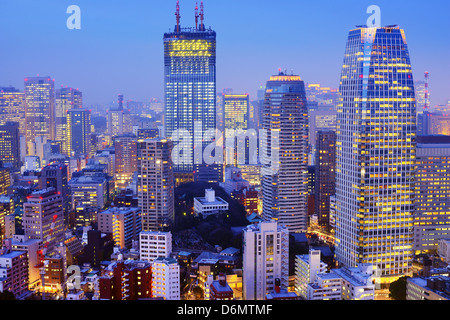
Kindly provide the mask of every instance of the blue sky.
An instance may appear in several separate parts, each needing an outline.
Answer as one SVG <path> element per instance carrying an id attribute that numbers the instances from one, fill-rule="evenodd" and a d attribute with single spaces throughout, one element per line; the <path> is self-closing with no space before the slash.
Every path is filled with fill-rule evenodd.
<path id="1" fill-rule="evenodd" d="M 233 88 L 235 92 L 248 92 L 254 97 L 258 87 L 280 68 L 299 74 L 305 82 L 337 87 L 348 31 L 356 25 L 364 24 L 369 16 L 366 12 L 368 6 L 374 4 L 381 7 L 381 25 L 399 24 L 405 30 L 416 80 L 422 79 L 424 71 L 430 71 L 430 87 L 433 104 L 441 104 L 450 99 L 450 37 L 449 0 L 414 1 L 392 0 L 313 0 L 205 0 L 205 26 L 211 26 L 217 33 L 217 89 Z M 36 75 L 48 75 L 55 79 L 57 87 L 68 86 L 82 89 L 86 107 L 93 104 L 104 104 L 116 99 L 117 94 L 124 94 L 125 99 L 144 101 L 154 97 L 163 98 L 163 34 L 175 26 L 175 0 L 0 0 L 1 47 L 0 52 L 0 86 L 11 85 L 23 90 L 23 78 Z M 67 7 L 74 3 L 81 8 L 81 30 L 70 30 L 66 28 Z M 182 26 L 194 26 L 195 0 L 180 0 Z"/>

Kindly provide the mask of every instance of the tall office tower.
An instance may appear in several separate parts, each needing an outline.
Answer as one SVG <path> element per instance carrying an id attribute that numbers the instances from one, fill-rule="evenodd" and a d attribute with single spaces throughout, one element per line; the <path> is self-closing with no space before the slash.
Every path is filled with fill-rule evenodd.
<path id="1" fill-rule="evenodd" d="M 82 108 L 82 93 L 77 89 L 66 87 L 67 88 L 56 89 L 56 110 L 55 115 L 56 131 L 56 135 L 55 139 L 62 142 L 62 147 L 61 153 L 68 154 L 67 150 L 68 146 L 67 139 L 68 139 L 67 124 L 67 114 L 70 109 L 75 109 Z"/>
<path id="2" fill-rule="evenodd" d="M 0 195 L 0 241 L 3 242 L 3 241 L 7 236 L 8 232 L 6 225 L 5 219 L 7 220 L 5 217 L 14 213 L 14 203 L 13 199 L 9 196 L 5 195 Z"/>
<path id="3" fill-rule="evenodd" d="M 9 168 L 6 168 L 0 167 L 0 195 L 3 194 L 5 195 L 6 194 L 8 189 L 11 185 L 11 172 Z"/>
<path id="4" fill-rule="evenodd" d="M 243 277 L 242 282 L 243 300 L 264 300 L 267 294 L 274 290 L 276 279 L 280 279 L 280 285 L 282 289 L 287 289 L 289 277 L 289 233 L 287 228 L 279 224 L 275 221 L 265 221 L 257 224 L 252 224 L 243 229 Z"/>
<path id="5" fill-rule="evenodd" d="M 68 184 L 68 166 L 63 163 L 52 163 L 42 168 L 40 177 L 39 182 L 40 189 L 54 188 L 61 196 L 63 199 L 63 209 L 64 215 L 65 225 L 67 225 L 71 206 L 71 195 Z"/>
<path id="6" fill-rule="evenodd" d="M 63 204 L 63 200 L 60 194 L 53 188 L 49 188 L 33 192 L 27 197 L 27 201 L 23 205 L 23 221 L 22 223 L 25 235 L 32 239 L 37 239 L 42 241 L 47 249 L 47 254 L 51 253 L 55 247 L 55 246 L 64 241 L 64 225 Z"/>
<path id="7" fill-rule="evenodd" d="M 347 267 L 353 267 L 361 263 L 371 263 L 378 273 L 376 280 L 378 287 L 385 287 L 400 276 L 410 274 L 412 261 L 414 198 L 414 172 L 416 145 L 416 113 L 414 87 L 409 54 L 404 31 L 397 26 L 370 28 L 362 26 L 349 32 L 341 76 L 337 123 L 336 176 L 336 257 L 340 264 Z"/>
<path id="8" fill-rule="evenodd" d="M 18 169 L 20 165 L 20 131 L 18 122 L 7 122 L 0 126 L 0 161 L 5 165 L 7 164 Z"/>
<path id="9" fill-rule="evenodd" d="M 171 154 L 173 147 L 172 141 L 165 139 L 149 139 L 138 141 L 138 205 L 142 212 L 142 231 L 168 231 L 173 224 L 174 218 L 174 181 Z"/>
<path id="10" fill-rule="evenodd" d="M 114 138 L 115 162 L 115 170 L 116 184 L 119 189 L 123 189 L 127 187 L 132 178 L 135 171 L 137 171 L 137 139 L 135 135 L 130 133 L 130 134 L 121 135 Z"/>
<path id="11" fill-rule="evenodd" d="M 224 134 L 226 150 L 225 163 L 227 165 L 237 165 L 239 156 L 244 156 L 240 159 L 241 165 L 243 161 L 248 160 L 248 146 L 249 142 L 247 138 L 243 147 L 238 145 L 239 135 L 246 134 L 246 130 L 248 129 L 249 119 L 249 94 L 224 94 L 223 97 L 224 123 Z M 229 145 L 232 140 L 234 148 Z"/>
<path id="12" fill-rule="evenodd" d="M 432 253 L 437 251 L 439 239 L 450 239 L 450 136 L 418 136 L 417 141 L 416 168 L 416 188 L 414 223 L 414 250 L 417 254 L 424 253 Z"/>
<path id="13" fill-rule="evenodd" d="M 55 140 L 55 94 L 54 81 L 49 77 L 32 77 L 28 78 L 25 78 L 24 82 L 26 107 L 26 140 L 27 144 L 34 142 L 35 137 L 44 137 L 50 140 Z"/>
<path id="14" fill-rule="evenodd" d="M 328 230 L 330 229 L 330 197 L 335 195 L 335 189 L 336 181 L 335 177 L 336 163 L 336 133 L 333 131 L 319 131 L 317 135 L 315 163 L 315 212 L 318 218 L 318 225 L 325 228 Z"/>
<path id="15" fill-rule="evenodd" d="M 118 95 L 118 107 L 108 110 L 107 119 L 107 131 L 111 138 L 120 135 L 132 132 L 132 125 L 131 114 L 128 110 L 123 108 L 123 95 Z"/>
<path id="16" fill-rule="evenodd" d="M 66 114 L 67 120 L 67 154 L 70 156 L 74 156 L 85 155 L 90 153 L 91 133 L 91 113 L 89 110 L 81 109 L 69 109 Z"/>
<path id="17" fill-rule="evenodd" d="M 0 90 L 0 125 L 3 125 L 8 122 L 19 122 L 19 131 L 21 136 L 25 136 L 26 132 L 26 113 L 25 94 L 17 89 L 13 87 L 2 87 Z"/>
<path id="18" fill-rule="evenodd" d="M 249 116 L 249 94 L 223 94 L 223 104 L 225 124 L 225 135 L 228 131 L 235 130 L 245 130 L 248 128 Z"/>
<path id="19" fill-rule="evenodd" d="M 203 2 L 201 6 L 200 25 L 197 18 L 196 28 L 181 28 L 180 21 L 179 7 L 177 2 L 177 24 L 174 31 L 164 34 L 165 110 L 164 126 L 165 130 L 165 138 L 173 139 L 175 146 L 173 151 L 183 157 L 174 163 L 174 173 L 192 175 L 191 180 L 193 180 L 193 171 L 201 170 L 204 163 L 202 155 L 204 147 L 212 141 L 203 141 L 203 135 L 209 129 L 216 130 L 216 32 L 210 29 L 206 29 L 204 23 Z M 194 149 L 196 154 L 200 154 L 200 160 L 194 156 Z"/>
<path id="20" fill-rule="evenodd" d="M 307 152 L 308 140 L 308 119 L 306 107 L 306 100 L 304 83 L 298 75 L 286 75 L 280 71 L 280 75 L 272 76 L 267 83 L 264 107 L 264 119 L 263 128 L 265 136 L 261 138 L 262 142 L 262 149 L 260 153 L 260 159 L 262 158 L 263 166 L 261 170 L 262 180 L 263 206 L 263 218 L 276 220 L 281 224 L 287 226 L 290 232 L 304 232 L 307 228 L 307 206 L 308 184 Z"/>

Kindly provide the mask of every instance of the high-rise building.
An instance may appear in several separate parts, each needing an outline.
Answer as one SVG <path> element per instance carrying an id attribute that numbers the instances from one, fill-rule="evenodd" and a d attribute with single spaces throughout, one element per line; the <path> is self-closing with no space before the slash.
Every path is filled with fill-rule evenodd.
<path id="1" fill-rule="evenodd" d="M 227 136 L 227 131 L 238 130 L 247 130 L 249 121 L 249 94 L 223 94 L 223 100 L 224 120 L 225 136 Z"/>
<path id="2" fill-rule="evenodd" d="M 196 14 L 196 28 L 181 28 L 179 6 L 177 2 L 177 24 L 174 31 L 164 34 L 165 115 L 164 121 L 165 137 L 173 140 L 175 145 L 174 152 L 183 156 L 174 165 L 174 173 L 191 173 L 203 164 L 203 156 L 199 160 L 194 154 L 194 149 L 201 157 L 203 149 L 212 141 L 203 141 L 203 136 L 206 130 L 216 130 L 216 32 L 210 29 L 206 29 L 204 24 L 203 3 L 201 4 L 200 23 Z"/>
<path id="3" fill-rule="evenodd" d="M 17 89 L 13 87 L 2 87 L 0 90 L 0 125 L 3 125 L 8 122 L 15 122 L 19 123 L 19 132 L 21 136 L 25 136 L 26 132 L 26 125 L 25 94 Z"/>
<path id="4" fill-rule="evenodd" d="M 424 253 L 433 253 L 437 251 L 439 239 L 450 239 L 450 136 L 419 136 L 417 140 L 415 188 L 414 239 L 414 250 L 417 254 Z"/>
<path id="5" fill-rule="evenodd" d="M 60 194 L 53 188 L 49 188 L 33 192 L 27 199 L 27 201 L 23 205 L 23 223 L 22 223 L 25 235 L 32 239 L 37 239 L 43 242 L 48 254 L 52 252 L 56 245 L 64 241 L 64 225 L 63 204 L 63 200 Z"/>
<path id="6" fill-rule="evenodd" d="M 68 110 L 66 115 L 67 121 L 67 154 L 70 156 L 74 156 L 85 155 L 90 153 L 91 133 L 91 112 L 87 110 L 79 108 L 80 109 L 72 109 Z"/>
<path id="7" fill-rule="evenodd" d="M 42 168 L 41 173 L 39 180 L 41 189 L 46 189 L 51 187 L 55 189 L 60 194 L 63 199 L 63 207 L 65 224 L 67 225 L 68 221 L 68 218 L 71 206 L 71 195 L 68 184 L 68 167 L 63 163 L 52 163 Z"/>
<path id="8" fill-rule="evenodd" d="M 20 153 L 20 131 L 18 122 L 7 122 L 0 126 L 0 160 L 4 165 L 8 164 L 14 167 L 18 168 L 21 162 Z"/>
<path id="9" fill-rule="evenodd" d="M 132 132 L 132 127 L 131 114 L 128 110 L 123 108 L 123 95 L 118 95 L 118 108 L 112 108 L 108 110 L 107 119 L 107 127 L 109 136 L 112 138 L 116 136 Z"/>
<path id="10" fill-rule="evenodd" d="M 174 217 L 174 182 L 172 161 L 171 154 L 173 146 L 172 141 L 167 139 L 147 139 L 138 141 L 138 202 L 142 212 L 142 231 L 166 231 L 173 225 Z"/>
<path id="11" fill-rule="evenodd" d="M 141 211 L 139 208 L 127 207 L 112 207 L 97 214 L 98 230 L 107 233 L 112 233 L 114 241 L 116 247 L 122 248 L 131 248 L 133 244 L 133 241 L 138 241 L 140 232 L 142 227 L 141 216 Z"/>
<path id="12" fill-rule="evenodd" d="M 413 248 L 414 172 L 416 144 L 416 110 L 413 78 L 410 59 L 404 31 L 397 26 L 369 28 L 363 26 L 353 29 L 349 33 L 342 70 L 339 90 L 341 97 L 338 105 L 336 154 L 336 257 L 341 266 L 354 267 L 361 263 L 373 265 L 377 275 L 376 280 L 378 287 L 385 287 L 400 277 L 411 273 Z"/>
<path id="13" fill-rule="evenodd" d="M 135 171 L 137 171 L 137 140 L 136 136 L 130 133 L 114 137 L 115 163 L 115 172 L 117 184 L 118 188 L 122 189 L 126 188 L 130 181 Z"/>
<path id="14" fill-rule="evenodd" d="M 55 140 L 55 94 L 54 81 L 49 77 L 32 77 L 28 78 L 25 78 L 24 82 L 26 107 L 26 138 L 27 144 L 34 141 L 35 137 L 44 137 L 50 140 Z"/>
<path id="15" fill-rule="evenodd" d="M 267 294 L 271 292 L 275 289 L 275 283 L 276 279 L 280 279 L 280 287 L 287 290 L 289 274 L 288 268 L 289 264 L 289 233 L 288 229 L 275 221 L 265 221 L 257 224 L 252 224 L 243 229 L 243 283 L 242 287 L 243 293 L 243 300 L 264 300 Z"/>
<path id="16" fill-rule="evenodd" d="M 315 207 L 315 214 L 317 215 L 319 227 L 320 226 L 330 230 L 330 197 L 335 194 L 335 180 L 336 158 L 336 135 L 334 131 L 319 131 L 317 134 L 315 162 L 315 195 L 314 199 Z"/>
<path id="17" fill-rule="evenodd" d="M 304 83 L 299 76 L 285 74 L 280 71 L 279 75 L 271 76 L 266 86 L 266 93 L 263 113 L 264 117 L 263 129 L 265 135 L 262 139 L 262 149 L 260 155 L 263 165 L 261 172 L 262 177 L 263 211 L 264 218 L 276 220 L 281 224 L 287 226 L 290 232 L 303 232 L 307 230 L 308 161 L 307 157 L 308 135 L 308 121 Z"/>
<path id="18" fill-rule="evenodd" d="M 61 153 L 65 154 L 69 154 L 67 149 L 68 145 L 67 141 L 68 137 L 67 118 L 67 114 L 70 109 L 75 109 L 82 108 L 82 93 L 77 89 L 66 87 L 67 88 L 56 89 L 56 109 L 55 116 L 56 130 L 56 134 L 55 139 L 62 142 L 62 148 Z"/>

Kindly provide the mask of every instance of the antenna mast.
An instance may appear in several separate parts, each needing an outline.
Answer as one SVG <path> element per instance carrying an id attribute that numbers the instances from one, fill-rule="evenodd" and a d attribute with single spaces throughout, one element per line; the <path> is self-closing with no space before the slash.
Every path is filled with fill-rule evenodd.
<path id="1" fill-rule="evenodd" d="M 198 30 L 198 20 L 199 16 L 198 9 L 198 4 L 196 1 L 195 12 L 195 28 L 197 32 Z"/>
<path id="2" fill-rule="evenodd" d="M 202 0 L 200 6 L 200 20 L 201 18 L 200 30 L 203 31 L 205 30 L 204 23 L 204 9 L 203 0 Z"/>
<path id="3" fill-rule="evenodd" d="M 177 33 L 181 32 L 180 31 L 180 11 L 179 0 L 177 0 L 176 11 L 175 13 L 177 25 L 176 30 Z"/>

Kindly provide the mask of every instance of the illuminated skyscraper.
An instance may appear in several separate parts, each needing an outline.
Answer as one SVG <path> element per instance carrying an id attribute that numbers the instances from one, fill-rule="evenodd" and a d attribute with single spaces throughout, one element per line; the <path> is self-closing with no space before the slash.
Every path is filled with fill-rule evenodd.
<path id="1" fill-rule="evenodd" d="M 91 113 L 89 110 L 81 109 L 69 109 L 66 114 L 67 120 L 67 154 L 71 156 L 73 154 L 78 155 L 87 154 L 90 152 L 91 132 Z"/>
<path id="2" fill-rule="evenodd" d="M 56 90 L 56 115 L 55 119 L 56 125 L 56 140 L 62 142 L 62 150 L 61 150 L 63 154 L 68 154 L 67 147 L 68 149 L 67 142 L 68 137 L 67 130 L 67 114 L 68 110 L 82 108 L 82 94 L 79 90 L 72 88 L 62 88 Z"/>
<path id="3" fill-rule="evenodd" d="M 8 122 L 15 122 L 19 123 L 19 132 L 21 136 L 25 136 L 26 130 L 25 123 L 25 105 L 25 94 L 17 89 L 13 87 L 7 87 L 3 88 L 0 88 L 0 126 Z"/>
<path id="4" fill-rule="evenodd" d="M 336 157 L 336 135 L 334 131 L 321 131 L 323 130 L 317 132 L 315 163 L 315 200 L 314 198 L 315 206 L 315 212 L 317 215 L 319 225 L 326 228 L 330 229 L 330 197 L 335 194 L 335 179 Z"/>
<path id="5" fill-rule="evenodd" d="M 147 139 L 138 141 L 138 206 L 142 211 L 142 231 L 168 231 L 173 224 L 174 218 L 174 185 L 173 168 L 171 156 L 173 145 L 171 140 L 165 139 Z"/>
<path id="6" fill-rule="evenodd" d="M 3 125 L 0 125 L 0 160 L 4 165 L 8 164 L 14 167 L 19 168 L 20 162 L 20 140 L 19 131 L 20 131 L 18 122 L 7 122 Z"/>
<path id="7" fill-rule="evenodd" d="M 360 263 L 373 264 L 378 274 L 376 281 L 382 287 L 400 277 L 411 273 L 412 260 L 414 197 L 414 170 L 416 146 L 416 109 L 414 85 L 409 53 L 404 31 L 397 26 L 370 28 L 363 26 L 350 31 L 348 38 L 342 70 L 339 91 L 341 95 L 338 107 L 337 125 L 336 198 L 336 256 L 339 263 L 347 267 L 353 267 Z"/>
<path id="8" fill-rule="evenodd" d="M 122 189 L 126 188 L 132 177 L 135 171 L 137 171 L 137 137 L 132 134 L 127 134 L 123 135 L 114 137 L 115 163 L 116 186 Z"/>
<path id="9" fill-rule="evenodd" d="M 128 110 L 123 108 L 123 95 L 118 95 L 118 107 L 108 110 L 107 119 L 107 127 L 109 136 L 112 138 L 116 136 L 132 132 L 132 127 L 131 114 Z"/>
<path id="10" fill-rule="evenodd" d="M 55 94 L 54 81 L 49 77 L 32 77 L 24 79 L 26 108 L 26 144 L 35 142 L 35 137 L 44 137 L 48 140 L 55 140 Z"/>
<path id="11" fill-rule="evenodd" d="M 263 160 L 262 174 L 263 216 L 267 219 L 274 219 L 288 228 L 290 232 L 306 232 L 307 224 L 308 169 L 307 164 L 308 128 L 308 118 L 306 106 L 306 99 L 304 83 L 298 75 L 286 75 L 280 71 L 279 75 L 271 76 L 267 83 L 263 115 L 263 127 L 266 137 L 262 137 L 262 150 L 259 157 Z"/>
<path id="12" fill-rule="evenodd" d="M 179 21 L 179 7 L 177 3 L 177 24 L 174 31 L 164 34 L 165 98 L 165 137 L 173 139 L 175 145 L 173 151 L 184 150 L 178 153 L 184 156 L 178 163 L 174 163 L 174 172 L 179 173 L 185 173 L 192 174 L 197 165 L 202 165 L 204 160 L 198 161 L 194 166 L 194 144 L 197 148 L 195 151 L 200 153 L 209 141 L 203 143 L 203 134 L 207 129 L 216 129 L 216 32 L 210 29 L 206 29 L 203 23 L 203 4 L 201 8 L 201 21 L 198 25 L 198 17 L 196 13 L 196 28 L 181 28 Z"/>
<path id="13" fill-rule="evenodd" d="M 432 136 L 419 136 L 417 140 L 417 160 L 415 186 L 416 184 L 415 212 L 414 219 L 414 249 L 416 254 L 437 252 L 439 239 L 450 239 L 450 136 Z"/>

